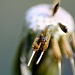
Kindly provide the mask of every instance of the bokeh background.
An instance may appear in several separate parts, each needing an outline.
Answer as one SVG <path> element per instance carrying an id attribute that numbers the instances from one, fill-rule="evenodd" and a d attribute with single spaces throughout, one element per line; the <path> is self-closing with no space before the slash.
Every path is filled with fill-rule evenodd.
<path id="1" fill-rule="evenodd" d="M 19 44 L 20 40 L 20 35 L 22 31 L 22 27 L 24 23 L 24 15 L 26 10 L 33 5 L 39 4 L 42 3 L 51 3 L 54 1 L 52 0 L 0 0 L 0 75 L 12 75 L 12 63 L 15 57 L 16 51 L 17 53 L 17 48 Z M 71 13 L 74 18 L 75 18 L 75 0 L 62 0 L 61 5 L 63 7 Z M 65 64 L 63 65 L 67 67 L 65 68 L 64 71 L 63 75 L 71 75 L 71 71 L 70 67 L 71 68 L 69 65 L 71 64 L 68 62 L 67 61 L 68 59 L 64 61 Z"/>

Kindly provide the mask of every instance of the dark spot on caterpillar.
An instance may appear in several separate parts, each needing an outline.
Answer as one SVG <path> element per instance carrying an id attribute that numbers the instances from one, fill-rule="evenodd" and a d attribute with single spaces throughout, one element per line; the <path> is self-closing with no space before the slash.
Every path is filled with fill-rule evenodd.
<path id="1" fill-rule="evenodd" d="M 53 17 L 57 11 L 59 7 L 59 1 L 55 6 L 53 10 Z"/>
<path id="2" fill-rule="evenodd" d="M 67 33 L 67 29 L 66 26 L 60 23 L 59 24 L 60 27 L 63 32 Z"/>

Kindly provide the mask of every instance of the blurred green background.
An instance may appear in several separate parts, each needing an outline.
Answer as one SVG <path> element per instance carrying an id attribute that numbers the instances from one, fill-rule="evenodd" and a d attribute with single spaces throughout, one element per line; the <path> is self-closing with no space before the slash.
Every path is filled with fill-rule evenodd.
<path id="1" fill-rule="evenodd" d="M 54 1 L 52 0 L 0 0 L 0 75 L 12 75 L 12 71 L 11 73 L 12 67 L 12 63 L 14 58 L 17 51 L 17 48 L 19 44 L 20 40 L 20 35 L 22 31 L 22 27 L 24 23 L 24 14 L 27 9 L 33 5 L 35 5 L 41 3 L 51 3 Z M 75 19 L 75 0 L 62 0 L 61 5 L 63 7 L 71 13 L 74 17 Z M 68 66 L 66 62 L 65 61 L 65 66 Z M 67 68 L 66 71 L 68 71 Z M 65 75 L 67 75 L 66 73 Z"/>

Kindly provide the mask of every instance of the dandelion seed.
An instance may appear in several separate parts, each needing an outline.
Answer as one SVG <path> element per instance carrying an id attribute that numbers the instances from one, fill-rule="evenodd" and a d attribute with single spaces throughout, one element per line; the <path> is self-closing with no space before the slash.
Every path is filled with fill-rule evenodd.
<path id="1" fill-rule="evenodd" d="M 42 52 L 39 58 L 36 63 L 37 64 L 39 64 L 40 61 L 44 53 L 45 52 Z"/>
<path id="2" fill-rule="evenodd" d="M 29 66 L 35 53 L 35 52 L 34 50 L 30 58 L 27 66 Z"/>

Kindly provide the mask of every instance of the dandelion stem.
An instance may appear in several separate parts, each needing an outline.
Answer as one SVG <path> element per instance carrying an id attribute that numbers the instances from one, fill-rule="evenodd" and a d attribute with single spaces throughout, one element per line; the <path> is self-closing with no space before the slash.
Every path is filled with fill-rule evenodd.
<path id="1" fill-rule="evenodd" d="M 72 66 L 73 75 L 75 75 L 75 70 L 74 63 L 74 59 L 72 58 L 70 58 L 71 68 Z"/>

